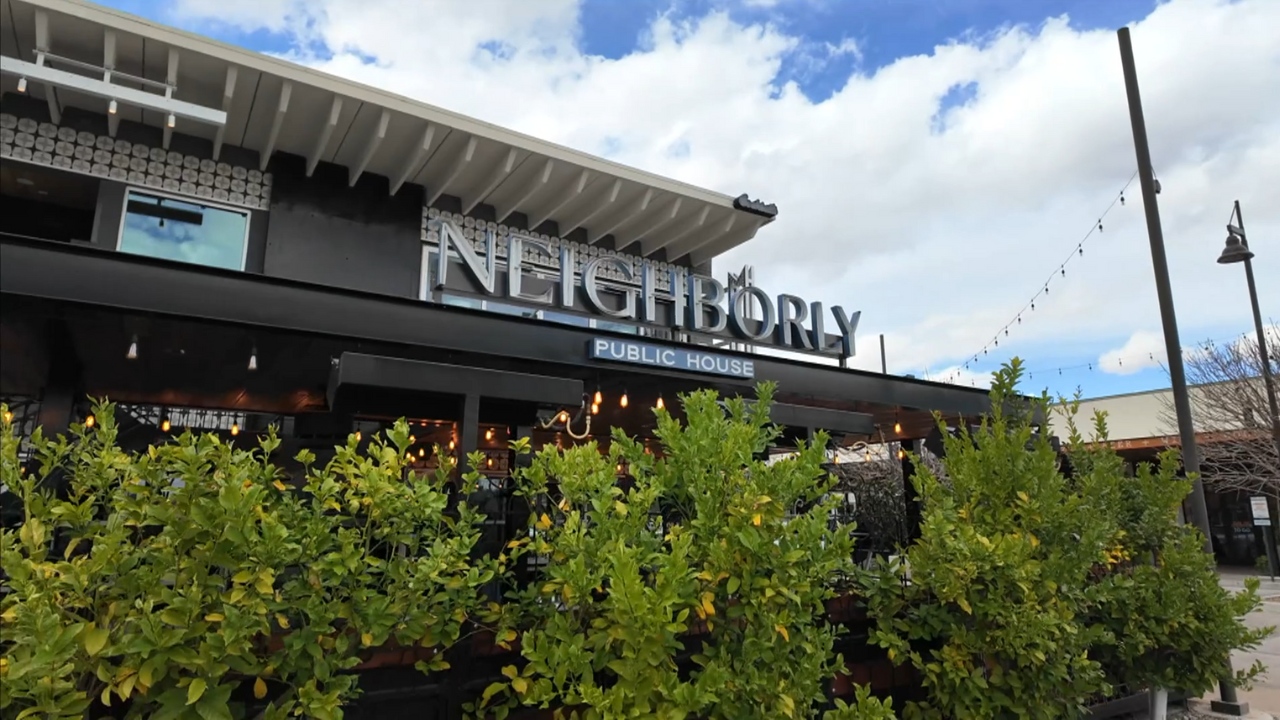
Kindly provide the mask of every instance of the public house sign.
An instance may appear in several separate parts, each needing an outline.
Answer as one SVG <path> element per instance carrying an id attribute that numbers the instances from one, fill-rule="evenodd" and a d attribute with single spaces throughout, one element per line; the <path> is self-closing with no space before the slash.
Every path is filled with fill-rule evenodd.
<path id="1" fill-rule="evenodd" d="M 852 358 L 861 311 L 847 313 L 840 305 L 829 308 L 834 334 L 827 334 L 828 312 L 820 301 L 809 303 L 790 293 L 771 296 L 759 287 L 749 286 L 729 291 L 716 279 L 671 266 L 660 272 L 655 263 L 622 254 L 600 254 L 579 258 L 577 245 L 567 242 L 555 243 L 513 232 L 505 237 L 505 278 L 500 278 L 498 236 L 491 230 L 475 229 L 476 240 L 468 239 L 453 219 L 432 219 L 430 227 L 439 234 L 432 285 L 435 292 L 447 290 L 449 268 L 457 257 L 480 293 L 529 306 L 574 309 L 585 306 L 586 311 L 617 321 L 625 321 L 707 335 L 730 335 L 750 343 Z M 559 266 L 548 284 L 547 267 Z"/>

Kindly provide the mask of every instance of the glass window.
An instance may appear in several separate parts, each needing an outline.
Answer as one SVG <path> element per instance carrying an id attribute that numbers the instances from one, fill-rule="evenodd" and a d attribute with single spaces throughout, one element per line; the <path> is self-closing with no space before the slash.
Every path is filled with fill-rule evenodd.
<path id="1" fill-rule="evenodd" d="M 244 270 L 249 220 L 248 212 L 209 206 L 194 202 L 130 189 L 126 195 L 126 203 L 118 249 L 123 252 L 226 269 Z"/>
<path id="2" fill-rule="evenodd" d="M 462 307 L 476 309 L 484 309 L 484 302 L 480 299 L 448 294 L 444 294 L 441 299 L 444 304 L 458 307 Z"/>
<path id="3" fill-rule="evenodd" d="M 614 332 L 630 334 L 638 334 L 638 329 L 636 326 L 604 320 L 596 320 L 594 323 L 596 328 L 599 329 Z"/>
<path id="4" fill-rule="evenodd" d="M 544 311 L 542 316 L 545 320 L 556 323 L 584 327 L 590 327 L 590 320 L 583 316 L 552 311 Z"/>

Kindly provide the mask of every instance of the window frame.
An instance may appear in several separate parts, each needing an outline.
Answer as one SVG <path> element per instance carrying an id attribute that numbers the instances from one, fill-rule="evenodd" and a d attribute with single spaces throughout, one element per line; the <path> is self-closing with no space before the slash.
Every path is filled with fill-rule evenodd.
<path id="1" fill-rule="evenodd" d="M 121 253 L 163 261 L 174 262 L 217 270 L 234 270 L 245 273 L 247 263 L 253 217 L 251 210 L 217 202 L 206 202 L 205 198 L 196 198 L 144 186 L 126 185 L 121 208 L 120 220 L 114 250 Z M 239 268 L 226 268 L 199 263 L 154 256 L 122 250 L 123 238 L 129 212 L 128 207 L 131 193 L 171 200 L 245 216 L 245 227 Z"/>

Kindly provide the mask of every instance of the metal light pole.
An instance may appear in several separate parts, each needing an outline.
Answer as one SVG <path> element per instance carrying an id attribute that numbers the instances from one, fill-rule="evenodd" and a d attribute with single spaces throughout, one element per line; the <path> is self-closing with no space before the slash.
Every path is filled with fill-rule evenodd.
<path id="1" fill-rule="evenodd" d="M 1271 372 L 1267 338 L 1263 324 L 1251 260 L 1255 255 L 1248 246 L 1239 201 L 1234 202 L 1233 218 L 1234 222 L 1227 225 L 1228 235 L 1224 249 L 1218 260 L 1220 264 L 1244 264 L 1258 344 L 1262 376 L 1269 406 L 1270 427 L 1277 451 L 1280 455 L 1280 412 L 1278 408 L 1275 384 Z M 1272 525 L 1264 528 L 1271 574 L 1275 576 L 1280 569 L 1275 542 L 1275 537 L 1277 514 L 1274 501 L 1268 495 L 1268 507 Z"/>
<path id="2" fill-rule="evenodd" d="M 1187 386 L 1157 199 L 1157 185 L 1153 172 L 1129 28 L 1122 28 L 1117 31 L 1141 189 L 1163 328 L 1185 472 L 1194 478 L 1189 499 L 1191 519 L 1204 536 L 1204 551 L 1212 555 L 1211 531 L 1202 483 L 1199 477 L 1200 466 Z M 1248 704 L 1239 702 L 1234 685 L 1228 680 L 1223 678 L 1220 682 L 1221 700 L 1212 701 L 1214 711 L 1240 716 L 1248 715 Z M 1228 656 L 1226 671 L 1227 678 L 1231 675 L 1230 660 Z"/>

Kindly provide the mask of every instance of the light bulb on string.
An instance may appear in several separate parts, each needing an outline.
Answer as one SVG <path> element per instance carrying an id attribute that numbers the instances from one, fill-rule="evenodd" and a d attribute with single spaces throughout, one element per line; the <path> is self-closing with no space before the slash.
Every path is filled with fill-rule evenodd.
<path id="1" fill-rule="evenodd" d="M 1080 256 L 1083 256 L 1083 246 L 1079 245 L 1077 249 Z"/>
<path id="2" fill-rule="evenodd" d="M 625 390 L 624 390 L 620 398 L 619 403 L 622 408 L 626 408 L 628 406 L 629 402 L 628 396 Z"/>
<path id="3" fill-rule="evenodd" d="M 90 428 L 94 427 L 95 423 L 95 417 L 91 414 L 86 416 L 83 424 L 86 428 Z"/>
<path id="4" fill-rule="evenodd" d="M 600 407 L 598 403 L 593 403 L 591 406 L 590 411 L 592 415 L 598 415 Z"/>
<path id="5" fill-rule="evenodd" d="M 494 431 L 491 427 L 486 430 L 485 437 L 486 441 L 491 441 L 494 436 Z"/>
<path id="6" fill-rule="evenodd" d="M 3 415 L 5 423 L 11 423 L 14 417 L 12 411 L 5 410 Z"/>
<path id="7" fill-rule="evenodd" d="M 1124 206 L 1126 202 L 1123 192 L 1122 192 L 1119 197 L 1119 201 L 1122 206 Z"/>
<path id="8" fill-rule="evenodd" d="M 420 448 L 419 451 L 419 457 L 425 457 L 425 448 Z"/>
<path id="9" fill-rule="evenodd" d="M 593 402 L 596 405 L 600 405 L 603 401 L 603 396 L 601 391 L 598 388 L 594 395 Z"/>
<path id="10" fill-rule="evenodd" d="M 893 428 L 894 434 L 901 434 L 902 430 L 902 426 L 896 419 Z"/>
<path id="11" fill-rule="evenodd" d="M 136 335 L 132 335 L 130 343 L 126 355 L 127 360 L 135 360 L 138 356 L 138 340 Z"/>
<path id="12" fill-rule="evenodd" d="M 665 408 L 665 404 L 662 396 L 660 394 L 655 402 L 655 407 L 660 410 Z"/>
<path id="13" fill-rule="evenodd" d="M 416 436 L 414 435 L 410 435 L 409 440 L 410 445 L 416 444 Z"/>
<path id="14" fill-rule="evenodd" d="M 448 445 L 448 449 L 451 451 L 455 450 L 456 446 L 456 441 L 452 439 L 451 438 Z"/>
<path id="15" fill-rule="evenodd" d="M 240 432 L 240 428 L 238 423 L 233 423 L 230 428 L 230 433 L 233 437 L 237 436 Z"/>
<path id="16" fill-rule="evenodd" d="M 162 420 L 160 427 L 161 431 L 166 433 L 170 431 L 171 427 L 170 419 L 166 418 Z"/>
<path id="17" fill-rule="evenodd" d="M 1097 228 L 1099 232 L 1103 232 L 1103 225 L 1101 219 L 1099 219 L 1097 226 Z"/>
<path id="18" fill-rule="evenodd" d="M 362 433 L 360 430 L 356 430 L 354 434 L 355 438 L 357 442 L 360 442 L 362 438 Z"/>
<path id="19" fill-rule="evenodd" d="M 247 366 L 249 371 L 257 371 L 258 365 L 256 350 L 256 346 L 251 349 L 251 354 Z"/>
<path id="20" fill-rule="evenodd" d="M 1061 268 L 1061 273 L 1062 277 L 1065 277 L 1065 267 Z"/>

